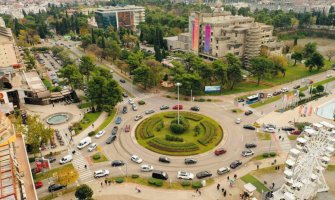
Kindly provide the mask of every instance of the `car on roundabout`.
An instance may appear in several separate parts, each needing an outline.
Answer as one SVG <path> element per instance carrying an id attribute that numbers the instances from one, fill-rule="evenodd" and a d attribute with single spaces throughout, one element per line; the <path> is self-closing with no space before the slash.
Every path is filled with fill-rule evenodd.
<path id="1" fill-rule="evenodd" d="M 137 105 L 136 104 L 132 104 L 132 107 L 133 111 L 137 111 L 138 109 Z"/>
<path id="2" fill-rule="evenodd" d="M 123 106 L 122 111 L 123 114 L 125 114 L 129 111 L 128 110 L 127 106 Z"/>
<path id="3" fill-rule="evenodd" d="M 151 114 L 155 112 L 154 110 L 148 110 L 146 111 L 145 112 L 146 116 L 147 115 Z"/>
<path id="4" fill-rule="evenodd" d="M 246 157 L 254 155 L 254 152 L 252 150 L 248 149 L 241 152 L 243 153 L 241 155 L 244 157 Z"/>
<path id="5" fill-rule="evenodd" d="M 111 135 L 116 135 L 118 131 L 118 126 L 114 126 L 112 130 Z"/>
<path id="6" fill-rule="evenodd" d="M 253 114 L 253 111 L 249 110 L 244 113 L 246 116 Z"/>
<path id="7" fill-rule="evenodd" d="M 275 131 L 276 129 L 272 127 L 267 127 L 263 129 L 265 133 L 266 132 L 271 133 L 275 133 Z"/>
<path id="8" fill-rule="evenodd" d="M 162 157 L 159 157 L 159 162 L 168 163 L 170 163 L 171 162 L 169 158 L 164 156 L 160 156 Z"/>
<path id="9" fill-rule="evenodd" d="M 221 155 L 227 152 L 226 151 L 224 148 L 219 148 L 215 150 L 214 154 L 217 156 Z"/>
<path id="10" fill-rule="evenodd" d="M 115 141 L 117 136 L 115 135 L 111 135 L 111 136 L 107 138 L 106 143 L 106 144 L 110 144 L 114 141 Z"/>
<path id="11" fill-rule="evenodd" d="M 235 123 L 236 124 L 240 124 L 241 122 L 241 118 L 236 118 Z"/>
<path id="12" fill-rule="evenodd" d="M 235 169 L 241 165 L 242 165 L 242 162 L 238 160 L 236 160 L 232 162 L 229 167 L 231 168 L 229 169 Z"/>
<path id="13" fill-rule="evenodd" d="M 197 160 L 193 158 L 186 158 L 185 157 L 184 162 L 186 165 L 191 164 L 196 164 L 197 162 Z"/>
<path id="14" fill-rule="evenodd" d="M 123 79 L 118 80 L 122 83 L 126 83 L 127 82 Z"/>
<path id="15" fill-rule="evenodd" d="M 243 125 L 244 130 L 245 129 L 252 130 L 256 130 L 256 127 L 251 125 Z"/>
<path id="16" fill-rule="evenodd" d="M 200 108 L 198 106 L 193 106 L 189 109 L 191 110 L 194 111 L 198 111 L 196 112 L 200 111 Z"/>
<path id="17" fill-rule="evenodd" d="M 245 146 L 245 148 L 255 148 L 258 146 L 256 144 L 252 143 L 246 143 Z"/>
<path id="18" fill-rule="evenodd" d="M 296 129 L 293 127 L 289 126 L 285 126 L 281 128 L 283 131 L 293 131 Z"/>
<path id="19" fill-rule="evenodd" d="M 218 175 L 222 175 L 230 172 L 230 168 L 228 167 L 222 167 L 218 169 L 217 172 Z"/>
<path id="20" fill-rule="evenodd" d="M 120 160 L 116 160 L 112 161 L 111 165 L 112 167 L 116 167 L 125 165 L 124 161 Z"/>
<path id="21" fill-rule="evenodd" d="M 102 130 L 98 132 L 95 136 L 96 140 L 97 139 L 101 137 L 105 134 L 106 131 L 104 130 Z"/>
<path id="22" fill-rule="evenodd" d="M 132 155 L 131 158 L 132 161 L 138 164 L 142 163 L 143 161 L 140 157 L 136 155 Z"/>
<path id="23" fill-rule="evenodd" d="M 194 174 L 189 172 L 183 171 L 178 171 L 177 174 L 177 178 L 180 179 L 189 180 L 193 180 L 194 176 Z"/>
<path id="24" fill-rule="evenodd" d="M 171 108 L 174 110 L 182 110 L 183 109 L 183 105 L 179 104 L 180 105 L 176 105 Z"/>
<path id="25" fill-rule="evenodd" d="M 95 143 L 93 143 L 88 147 L 88 151 L 91 152 L 95 150 L 96 148 L 97 150 L 97 144 Z"/>
<path id="26" fill-rule="evenodd" d="M 126 125 L 125 128 L 125 132 L 130 132 L 131 128 L 131 126 L 130 125 Z"/>
<path id="27" fill-rule="evenodd" d="M 146 164 L 144 164 L 140 166 L 140 170 L 143 172 L 150 172 L 154 170 L 152 169 L 154 169 L 152 165 Z"/>
<path id="28" fill-rule="evenodd" d="M 134 121 L 137 121 L 143 118 L 143 116 L 141 115 L 136 115 L 134 119 Z"/>
<path id="29" fill-rule="evenodd" d="M 52 163 L 56 161 L 56 158 L 54 157 L 49 157 L 48 159 L 50 163 Z"/>
<path id="30" fill-rule="evenodd" d="M 115 121 L 115 124 L 121 124 L 122 120 L 121 117 L 117 117 Z"/>
<path id="31" fill-rule="evenodd" d="M 160 110 L 165 110 L 169 109 L 169 106 L 167 105 L 162 105 L 160 108 Z"/>
<path id="32" fill-rule="evenodd" d="M 108 171 L 110 170 L 102 169 L 104 170 L 99 170 L 95 171 L 93 176 L 95 177 L 93 178 L 98 178 L 108 176 L 110 172 Z"/>
<path id="33" fill-rule="evenodd" d="M 127 96 L 128 98 L 128 95 L 125 91 L 124 93 L 123 91 L 122 96 L 126 98 Z"/>
<path id="34" fill-rule="evenodd" d="M 202 172 L 198 172 L 196 175 L 196 176 L 198 179 L 202 179 L 207 177 L 211 177 L 213 175 L 208 171 L 200 171 Z"/>

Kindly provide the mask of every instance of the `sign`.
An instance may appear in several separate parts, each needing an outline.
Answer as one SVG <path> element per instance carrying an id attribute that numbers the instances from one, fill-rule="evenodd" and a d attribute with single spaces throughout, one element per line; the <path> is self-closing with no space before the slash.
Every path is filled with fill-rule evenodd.
<path id="1" fill-rule="evenodd" d="M 221 86 L 205 86 L 205 92 L 220 92 L 221 90 Z"/>

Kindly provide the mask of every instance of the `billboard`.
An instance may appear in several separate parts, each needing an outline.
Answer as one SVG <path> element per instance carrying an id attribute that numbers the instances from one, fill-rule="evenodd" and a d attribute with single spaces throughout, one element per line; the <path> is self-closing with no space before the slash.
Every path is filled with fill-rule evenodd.
<path id="1" fill-rule="evenodd" d="M 210 51 L 211 35 L 211 26 L 207 24 L 205 27 L 205 39 L 204 48 L 204 52 L 209 53 Z"/>
<path id="2" fill-rule="evenodd" d="M 133 17 L 133 13 L 131 12 L 119 12 L 117 13 L 118 17 L 118 28 L 122 27 L 131 28 L 134 26 Z"/>
<path id="3" fill-rule="evenodd" d="M 192 23 L 192 50 L 196 52 L 198 52 L 199 44 L 199 19 L 197 18 L 195 18 Z"/>
<path id="4" fill-rule="evenodd" d="M 220 92 L 221 90 L 221 86 L 205 86 L 205 92 Z"/>

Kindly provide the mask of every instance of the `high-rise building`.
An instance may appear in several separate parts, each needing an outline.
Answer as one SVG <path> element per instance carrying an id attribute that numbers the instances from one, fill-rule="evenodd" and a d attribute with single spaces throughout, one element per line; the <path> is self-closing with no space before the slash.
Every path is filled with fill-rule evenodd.
<path id="1" fill-rule="evenodd" d="M 145 9 L 146 8 L 133 5 L 126 5 L 122 6 L 114 6 L 99 8 L 95 11 L 95 17 L 99 28 L 108 28 L 108 27 L 113 25 L 114 29 L 118 29 L 122 27 L 127 28 L 134 30 L 136 30 L 136 25 L 137 27 L 140 23 L 145 21 Z"/>

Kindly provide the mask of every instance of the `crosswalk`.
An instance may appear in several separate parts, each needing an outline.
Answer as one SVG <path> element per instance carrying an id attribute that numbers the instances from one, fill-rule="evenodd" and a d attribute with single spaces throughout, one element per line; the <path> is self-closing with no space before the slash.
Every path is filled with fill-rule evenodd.
<path id="1" fill-rule="evenodd" d="M 288 151 L 292 148 L 292 144 L 288 137 L 288 135 L 285 131 L 283 134 L 280 134 L 282 138 L 285 138 L 280 140 L 282 141 L 279 141 L 280 146 L 282 151 Z"/>

